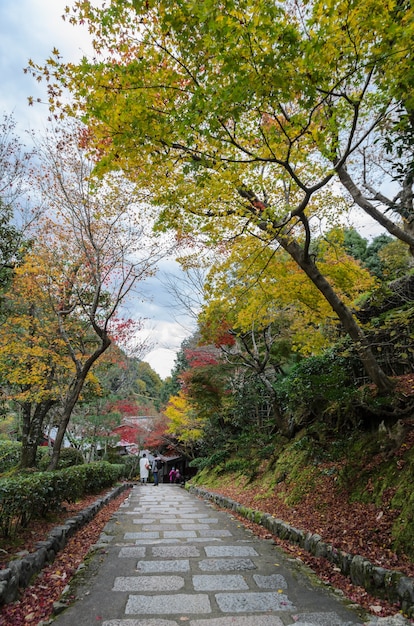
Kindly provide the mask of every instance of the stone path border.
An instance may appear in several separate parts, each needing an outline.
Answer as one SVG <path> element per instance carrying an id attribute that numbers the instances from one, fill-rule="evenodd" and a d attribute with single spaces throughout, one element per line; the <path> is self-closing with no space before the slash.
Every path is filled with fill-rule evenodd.
<path id="1" fill-rule="evenodd" d="M 175 484 L 158 486 L 136 485 L 124 502 L 107 523 L 84 568 L 79 571 L 56 610 L 55 626 L 90 626 L 97 623 L 107 626 L 178 626 L 185 623 L 191 626 L 356 626 L 363 623 L 359 608 L 345 601 L 341 595 L 314 581 L 307 568 L 289 558 L 271 541 L 257 537 L 233 516 Z"/>
<path id="2" fill-rule="evenodd" d="M 19 559 L 11 560 L 4 569 L 0 570 L 0 606 L 12 602 L 18 598 L 21 589 L 27 587 L 32 579 L 49 563 L 53 562 L 56 556 L 65 546 L 67 542 L 74 533 L 93 519 L 98 512 L 107 504 L 133 485 L 132 483 L 123 483 L 107 493 L 72 518 L 65 521 L 63 525 L 55 527 L 49 534 L 46 540 L 36 543 L 36 551 Z"/>
<path id="3" fill-rule="evenodd" d="M 392 603 L 400 605 L 403 612 L 411 618 L 414 618 L 414 579 L 406 576 L 400 572 L 383 568 L 375 565 L 360 555 L 353 555 L 336 549 L 331 545 L 323 541 L 320 535 L 305 532 L 289 525 L 281 520 L 261 511 L 249 508 L 226 497 L 195 486 L 189 485 L 188 490 L 201 498 L 210 500 L 220 507 L 229 509 L 262 526 L 280 538 L 296 544 L 314 556 L 325 558 L 339 568 L 342 574 L 350 578 L 353 584 L 362 587 L 371 594 L 377 597 L 386 599 Z"/>

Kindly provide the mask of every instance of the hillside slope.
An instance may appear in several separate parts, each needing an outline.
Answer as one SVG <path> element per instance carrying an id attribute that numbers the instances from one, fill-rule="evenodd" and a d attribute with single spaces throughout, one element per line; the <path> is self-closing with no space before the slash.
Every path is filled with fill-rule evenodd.
<path id="1" fill-rule="evenodd" d="M 299 433 L 293 441 L 276 443 L 273 452 L 265 458 L 234 458 L 198 473 L 192 482 L 210 491 L 224 495 L 251 508 L 269 513 L 295 527 L 305 531 L 321 535 L 324 541 L 343 551 L 363 556 L 376 565 L 389 569 L 398 570 L 410 577 L 414 577 L 414 492 L 412 479 L 414 475 L 414 419 L 405 419 L 389 430 L 381 429 L 375 432 L 358 432 L 334 439 L 321 430 L 309 429 Z M 374 607 L 379 615 L 395 614 L 396 608 L 369 596 L 361 589 L 356 589 L 325 560 L 315 559 L 296 546 L 290 546 L 279 541 L 289 551 L 309 564 L 323 580 L 343 590 L 347 596 L 372 612 Z M 264 529 L 256 527 L 254 532 L 265 533 Z M 234 471 L 238 464 L 242 469 Z"/>

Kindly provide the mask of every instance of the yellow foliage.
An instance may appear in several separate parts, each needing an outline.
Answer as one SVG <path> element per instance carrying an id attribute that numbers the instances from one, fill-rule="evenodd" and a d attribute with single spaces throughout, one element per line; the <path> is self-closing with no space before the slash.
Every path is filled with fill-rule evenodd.
<path id="1" fill-rule="evenodd" d="M 278 325 L 282 334 L 289 335 L 293 348 L 304 354 L 318 354 L 325 348 L 336 334 L 337 317 L 316 287 L 285 252 L 266 245 L 255 237 L 248 236 L 235 241 L 227 258 L 221 263 L 214 266 L 209 275 L 205 293 L 205 305 L 200 315 L 200 324 L 210 339 L 214 339 L 215 332 L 220 332 L 224 321 L 234 331 L 242 333 L 255 329 L 259 331 L 271 324 Z M 372 289 L 376 280 L 354 259 L 346 254 L 342 245 L 343 237 L 341 229 L 333 229 L 326 238 L 319 238 L 316 255 L 316 261 L 319 269 L 326 277 L 346 304 L 354 306 L 355 299 L 361 294 Z"/>
<path id="2" fill-rule="evenodd" d="M 195 413 L 188 401 L 188 399 L 182 391 L 178 395 L 170 397 L 169 402 L 165 410 L 165 414 L 169 421 L 167 432 L 174 435 L 177 439 L 185 443 L 189 443 L 196 442 L 202 438 L 203 434 L 203 424 L 201 419 L 195 415 Z"/>

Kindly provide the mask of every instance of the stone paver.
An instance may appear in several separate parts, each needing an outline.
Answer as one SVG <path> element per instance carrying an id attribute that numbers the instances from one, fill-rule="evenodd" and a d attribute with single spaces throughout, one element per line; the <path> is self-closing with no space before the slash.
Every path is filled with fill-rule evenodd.
<path id="1" fill-rule="evenodd" d="M 239 575 L 195 575 L 193 578 L 193 586 L 196 591 L 213 591 L 250 589 L 249 588 L 243 576 Z"/>
<path id="2" fill-rule="evenodd" d="M 142 594 L 140 595 L 130 595 L 125 610 L 125 614 L 168 614 L 166 615 L 177 614 L 182 615 L 185 606 L 185 613 L 211 613 L 211 608 L 208 595 L 204 594 L 189 594 L 163 595 L 151 596 Z"/>
<path id="3" fill-rule="evenodd" d="M 184 623 L 188 626 L 338 626 L 361 626 L 364 622 L 336 596 L 321 585 L 315 585 L 303 567 L 298 563 L 289 559 L 270 541 L 257 538 L 228 513 L 216 510 L 211 503 L 200 499 L 176 485 L 161 485 L 157 488 L 147 485 L 137 485 L 106 527 L 94 555 L 80 575 L 82 582 L 76 590 L 77 600 L 55 619 L 55 626 L 90 626 L 95 623 L 104 626 L 179 626 Z"/>

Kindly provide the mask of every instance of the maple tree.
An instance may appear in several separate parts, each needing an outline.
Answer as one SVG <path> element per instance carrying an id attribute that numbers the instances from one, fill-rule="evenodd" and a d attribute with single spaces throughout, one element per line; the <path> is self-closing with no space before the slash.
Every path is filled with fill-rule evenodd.
<path id="1" fill-rule="evenodd" d="M 56 405 L 60 398 L 60 387 L 65 384 L 68 362 L 63 340 L 59 335 L 58 323 L 49 306 L 43 284 L 38 280 L 44 266 L 37 264 L 38 260 L 31 253 L 20 266 L 16 268 L 12 286 L 7 297 L 8 314 L 3 321 L 0 336 L 0 373 L 2 393 L 4 398 L 17 404 L 21 411 L 22 454 L 20 462 L 23 468 L 35 466 L 36 451 L 42 437 L 45 420 L 51 408 Z"/>
<path id="2" fill-rule="evenodd" d="M 146 448 L 156 451 L 167 450 L 176 450 L 176 440 L 169 435 L 168 426 L 168 421 L 165 415 L 163 413 L 155 415 L 150 425 L 150 429 L 146 433 L 143 441 Z"/>
<path id="3" fill-rule="evenodd" d="M 164 411 L 168 421 L 168 431 L 177 441 L 182 454 L 192 459 L 198 457 L 202 448 L 209 449 L 215 445 L 218 433 L 223 437 L 228 431 L 226 427 L 234 418 L 234 409 L 235 395 L 232 380 L 234 368 L 227 363 L 221 358 L 220 351 L 214 345 L 191 345 L 195 342 L 190 340 L 184 350 L 186 365 L 178 375 L 180 386 L 179 392 L 171 395 Z"/>
<path id="4" fill-rule="evenodd" d="M 79 133 L 72 128 L 48 135 L 39 147 L 39 167 L 33 174 L 32 183 L 44 211 L 33 227 L 33 244 L 30 259 L 25 267 L 37 289 L 32 295 L 41 299 L 47 313 L 42 323 L 50 322 L 47 350 L 54 352 L 52 364 L 46 375 L 41 375 L 42 351 L 38 360 L 33 353 L 33 370 L 24 370 L 25 364 L 16 359 L 10 374 L 15 380 L 28 375 L 31 385 L 35 375 L 40 378 L 41 396 L 38 401 L 53 403 L 58 427 L 52 454 L 50 469 L 56 468 L 59 457 L 61 444 L 73 411 L 88 380 L 92 382 L 92 367 L 115 339 L 121 342 L 131 324 L 116 317 L 120 306 L 138 283 L 154 273 L 157 262 L 164 253 L 164 248 L 157 240 L 147 238 L 148 213 L 141 215 L 139 208 L 139 196 L 133 186 L 114 174 L 99 180 L 92 176 L 93 162 L 87 158 L 79 143 Z M 39 438 L 30 434 L 23 441 L 22 465 L 33 464 L 33 453 Z M 54 366 L 56 357 L 66 369 L 64 383 L 58 385 Z M 22 326 L 28 325 L 31 318 L 30 302 L 23 297 Z M 11 344 L 3 333 L 3 355 L 6 362 Z M 29 444 L 32 451 L 29 455 L 25 452 Z M 22 346 L 20 352 L 24 355 L 27 348 Z M 32 336 L 28 333 L 27 341 L 32 341 Z M 60 387 L 57 398 L 56 385 Z"/>
<path id="5" fill-rule="evenodd" d="M 337 332 L 337 319 L 327 301 L 323 298 L 314 284 L 307 279 L 289 255 L 262 242 L 256 237 L 247 236 L 242 239 L 237 239 L 221 263 L 217 262 L 212 268 L 207 279 L 205 289 L 205 304 L 199 318 L 204 338 L 224 346 L 229 339 L 229 330 L 233 336 L 232 345 L 244 333 L 248 333 L 253 329 L 260 332 L 278 323 L 280 327 L 281 340 L 290 342 L 292 349 L 304 355 L 317 354 L 330 345 Z M 377 283 L 374 277 L 355 260 L 347 254 L 344 248 L 344 232 L 336 227 L 314 242 L 311 254 L 318 255 L 318 264 L 322 272 L 335 288 L 337 294 L 347 306 L 357 309 L 355 301 L 358 296 L 373 289 Z"/>
<path id="6" fill-rule="evenodd" d="M 197 449 L 199 441 L 203 435 L 203 420 L 197 413 L 185 393 L 181 392 L 179 394 L 170 397 L 164 412 L 168 420 L 167 428 L 167 432 L 179 442 L 179 447 L 187 458 L 194 459 L 197 455 Z"/>
<path id="7" fill-rule="evenodd" d="M 354 342 L 366 371 L 382 393 L 393 387 L 372 354 L 368 341 L 351 312 L 333 289 L 309 253 L 311 238 L 310 221 L 324 212 L 334 180 L 339 181 L 357 204 L 391 233 L 413 248 L 411 190 L 412 185 L 411 46 L 413 10 L 390 0 L 379 8 L 370 0 L 351 4 L 341 1 L 275 4 L 227 0 L 223 3 L 180 1 L 173 3 L 112 0 L 108 6 L 96 7 L 90 2 L 79 0 L 66 15 L 74 23 L 87 23 L 98 58 L 65 65 L 56 50 L 43 69 L 30 64 L 34 75 L 41 71 L 48 81 L 52 111 L 57 114 L 63 87 L 69 86 L 75 102 L 62 109 L 86 118 L 101 169 L 120 168 L 143 185 L 154 203 L 164 207 L 160 225 L 175 228 L 181 236 L 199 233 L 215 244 L 227 236 L 250 230 L 285 249 L 325 297 Z M 374 189 L 375 175 L 389 165 L 390 176 L 401 188 L 393 199 Z M 372 147 L 381 144 L 388 153 L 386 160 Z M 398 216 L 394 222 L 390 209 Z"/>
<path id="8" fill-rule="evenodd" d="M 93 164 L 83 156 L 76 137 L 64 133 L 60 144 L 56 148 L 47 143 L 42 153 L 46 158 L 46 186 L 40 178 L 42 193 L 53 213 L 47 216 L 45 232 L 52 234 L 49 278 L 53 276 L 57 263 L 57 258 L 61 258 L 59 282 L 51 282 L 48 292 L 59 323 L 59 330 L 64 339 L 75 369 L 75 374 L 64 399 L 50 466 L 56 466 L 61 443 L 72 412 L 91 367 L 110 345 L 112 335 L 120 329 L 115 317 L 120 305 L 138 282 L 150 276 L 164 251 L 159 242 L 147 240 L 146 231 L 148 215 L 141 217 L 138 207 L 139 196 L 134 188 L 117 176 L 107 177 L 101 181 L 91 178 Z M 81 337 L 80 343 L 69 331 L 73 314 L 86 322 L 90 337 Z M 50 175 L 55 185 L 50 184 Z"/>
<path id="9" fill-rule="evenodd" d="M 233 366 L 233 391 L 248 403 L 246 390 L 251 388 L 249 403 L 252 413 L 257 415 L 257 427 L 263 428 L 265 414 L 285 434 L 289 430 L 288 421 L 278 406 L 275 381 L 285 374 L 297 355 L 306 356 L 320 354 L 339 338 L 337 320 L 327 302 L 286 253 L 271 248 L 254 236 L 235 240 L 226 258 L 212 267 L 206 282 L 204 306 L 199 317 L 200 329 L 203 343 L 214 342 L 221 350 L 226 362 Z M 334 286 L 343 301 L 356 311 L 355 298 L 375 286 L 375 279 L 355 260 L 347 255 L 343 247 L 343 230 L 333 229 L 313 245 L 313 253 L 318 255 L 321 270 Z M 252 405 L 254 394 L 257 400 Z"/>

